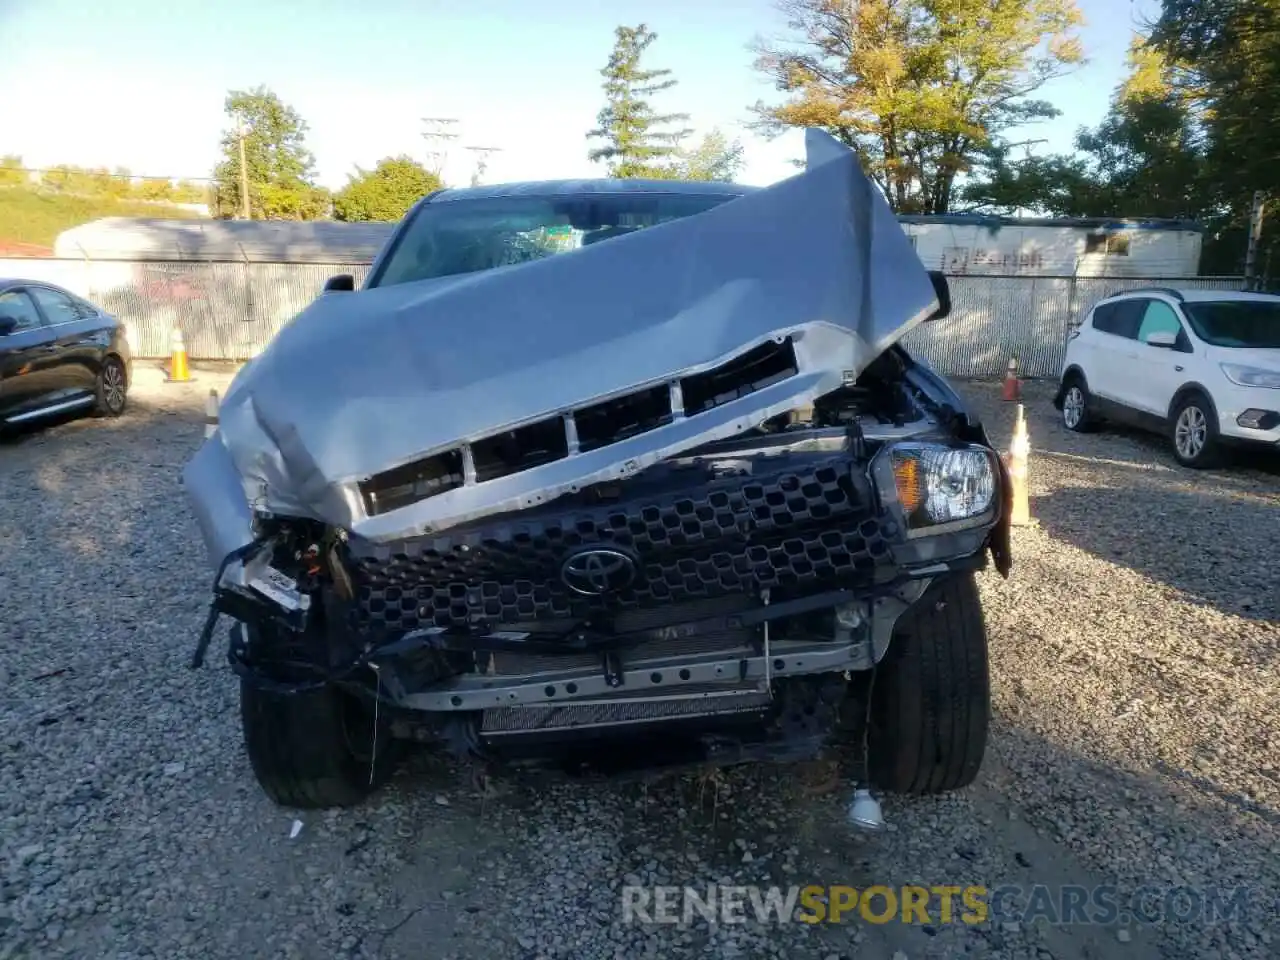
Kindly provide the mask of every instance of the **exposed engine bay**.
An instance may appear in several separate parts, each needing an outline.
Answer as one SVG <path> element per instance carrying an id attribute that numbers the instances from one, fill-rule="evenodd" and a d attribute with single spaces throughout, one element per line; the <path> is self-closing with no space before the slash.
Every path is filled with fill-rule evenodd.
<path id="1" fill-rule="evenodd" d="M 228 657 L 240 676 L 282 691 L 336 682 L 383 704 L 408 738 L 442 741 L 472 756 L 632 727 L 699 721 L 700 734 L 736 756 L 745 742 L 721 729 L 748 722 L 761 740 L 751 756 L 816 751 L 835 722 L 833 678 L 871 669 L 884 654 L 897 619 L 939 574 L 983 565 L 988 549 L 1007 573 L 1007 528 L 994 524 L 1003 511 L 1000 465 L 979 428 L 966 419 L 946 384 L 896 346 L 883 354 L 855 381 L 818 398 L 811 407 L 770 418 L 739 437 L 696 448 L 621 482 L 593 485 L 532 509 L 462 525 L 445 533 L 380 545 L 310 520 L 261 519 L 257 540 L 220 573 L 215 608 L 238 619 Z M 966 453 L 975 457 L 972 516 L 935 523 L 919 515 L 928 493 L 916 467 L 894 470 L 887 458 L 898 449 Z M 648 415 L 641 403 L 601 412 L 592 429 L 629 432 Z M 507 463 L 541 454 L 512 437 Z M 743 364 L 737 387 L 760 372 Z M 716 390 L 736 389 L 728 378 Z"/>

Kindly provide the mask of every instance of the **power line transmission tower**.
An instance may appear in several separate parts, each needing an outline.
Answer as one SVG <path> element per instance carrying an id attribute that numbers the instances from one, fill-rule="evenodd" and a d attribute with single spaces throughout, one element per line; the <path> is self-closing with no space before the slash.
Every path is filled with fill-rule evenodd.
<path id="1" fill-rule="evenodd" d="M 457 118 L 422 118 L 425 129 L 422 135 L 429 145 L 428 156 L 431 171 L 438 176 L 442 175 L 448 152 L 448 145 L 460 136 L 456 131 Z"/>
<path id="2" fill-rule="evenodd" d="M 487 146 L 468 146 L 464 148 L 476 154 L 476 164 L 471 181 L 472 186 L 479 185 L 487 169 L 490 154 L 501 152 L 502 148 Z"/>

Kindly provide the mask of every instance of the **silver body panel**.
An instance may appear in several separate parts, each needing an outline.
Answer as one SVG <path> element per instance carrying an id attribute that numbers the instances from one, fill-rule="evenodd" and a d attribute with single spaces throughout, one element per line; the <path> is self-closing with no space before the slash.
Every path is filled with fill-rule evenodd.
<path id="1" fill-rule="evenodd" d="M 806 172 L 701 213 L 547 259 L 467 275 L 323 296 L 297 316 L 234 381 L 221 405 L 219 429 L 186 468 L 184 478 L 214 565 L 243 534 L 245 512 L 225 483 L 231 469 L 238 475 L 244 504 L 271 513 L 314 518 L 375 542 L 390 542 L 544 502 L 581 486 L 634 474 L 663 459 L 748 429 L 768 417 L 806 404 L 857 376 L 877 355 L 925 319 L 938 305 L 929 277 L 887 204 L 861 170 L 854 154 L 825 134 L 810 130 Z M 790 336 L 794 342 L 797 372 L 750 394 L 623 441 L 482 483 L 469 476 L 464 486 L 375 516 L 367 515 L 356 484 L 372 475 L 539 420 L 714 367 L 758 345 Z"/>

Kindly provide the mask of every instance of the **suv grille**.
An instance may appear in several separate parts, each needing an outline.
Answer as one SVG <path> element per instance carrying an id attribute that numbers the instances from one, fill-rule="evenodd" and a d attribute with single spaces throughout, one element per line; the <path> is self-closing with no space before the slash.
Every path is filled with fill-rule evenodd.
<path id="1" fill-rule="evenodd" d="M 394 631 L 429 626 L 454 627 L 481 622 L 507 625 L 588 615 L 602 610 L 660 606 L 772 587 L 817 588 L 829 582 L 869 581 L 889 556 L 888 541 L 897 531 L 860 499 L 850 479 L 851 458 L 811 455 L 785 457 L 791 468 L 762 476 L 740 476 L 707 482 L 704 470 L 697 471 L 697 485 L 640 496 L 614 505 L 547 508 L 510 515 L 446 535 L 380 545 L 351 542 L 361 617 L 369 624 Z M 630 586 L 602 598 L 573 594 L 559 578 L 564 559 L 572 549 L 593 544 L 625 546 L 640 559 L 639 574 Z"/>

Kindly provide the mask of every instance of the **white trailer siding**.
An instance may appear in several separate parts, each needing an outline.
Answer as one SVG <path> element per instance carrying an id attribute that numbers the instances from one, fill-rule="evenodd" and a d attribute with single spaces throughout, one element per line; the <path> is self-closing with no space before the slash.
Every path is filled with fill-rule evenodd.
<path id="1" fill-rule="evenodd" d="M 1099 276 L 1143 278 L 1197 276 L 1202 235 L 1195 225 L 1178 221 L 1047 220 L 957 216 L 903 216 L 898 218 L 926 267 L 956 275 Z M 185 262 L 205 260 L 350 263 L 369 262 L 394 229 L 392 223 L 288 222 L 106 218 L 65 231 L 55 240 L 54 256 L 92 260 L 163 260 Z"/>
<path id="2" fill-rule="evenodd" d="M 1179 222 L 1119 221 L 1016 220 L 1011 218 L 986 218 L 944 217 L 901 217 L 901 222 L 926 267 L 958 275 L 985 275 L 1151 277 L 1189 277 L 1198 275 L 1202 235 L 1194 225 Z"/>

